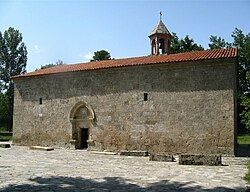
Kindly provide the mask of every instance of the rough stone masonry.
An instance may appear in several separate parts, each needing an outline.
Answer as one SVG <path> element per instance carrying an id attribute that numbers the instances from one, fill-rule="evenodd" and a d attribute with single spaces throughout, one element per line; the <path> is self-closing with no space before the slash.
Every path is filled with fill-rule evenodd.
<path id="1" fill-rule="evenodd" d="M 165 63 L 150 65 L 144 65 L 125 67 L 62 73 L 20 78 L 14 78 L 15 88 L 14 119 L 14 143 L 18 145 L 36 145 L 60 147 L 87 148 L 91 150 L 119 151 L 124 150 L 144 150 L 155 153 L 182 154 L 234 154 L 235 141 L 236 113 L 236 58 L 225 58 L 221 59 L 204 60 L 188 62 Z"/>

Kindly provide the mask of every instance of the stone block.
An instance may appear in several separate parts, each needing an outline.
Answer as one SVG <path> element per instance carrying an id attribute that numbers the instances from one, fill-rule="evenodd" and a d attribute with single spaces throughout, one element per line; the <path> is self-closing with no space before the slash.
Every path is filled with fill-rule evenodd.
<path id="1" fill-rule="evenodd" d="M 35 150 L 49 151 L 51 151 L 55 149 L 51 147 L 50 147 L 36 146 L 30 146 L 30 149 Z"/>
<path id="2" fill-rule="evenodd" d="M 0 148 L 10 148 L 12 146 L 8 143 L 0 143 Z"/>
<path id="3" fill-rule="evenodd" d="M 148 151 L 122 151 L 121 150 L 120 155 L 125 156 L 148 156 Z"/>
<path id="4" fill-rule="evenodd" d="M 190 155 L 186 154 L 184 155 L 179 155 L 179 164 L 184 165 L 204 165 L 215 166 L 222 165 L 221 155 Z"/>
<path id="5" fill-rule="evenodd" d="M 158 161 L 169 162 L 173 162 L 174 160 L 174 159 L 173 155 L 161 154 L 150 154 L 150 156 L 149 160 L 152 161 Z"/>
<path id="6" fill-rule="evenodd" d="M 102 151 L 104 152 L 98 151 L 92 151 L 90 152 L 94 154 L 107 155 L 117 155 L 117 153 L 113 152 L 108 152 Z"/>

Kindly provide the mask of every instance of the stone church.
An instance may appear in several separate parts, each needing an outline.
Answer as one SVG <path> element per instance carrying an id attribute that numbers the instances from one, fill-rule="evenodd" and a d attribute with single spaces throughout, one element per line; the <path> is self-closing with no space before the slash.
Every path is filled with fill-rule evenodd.
<path id="1" fill-rule="evenodd" d="M 237 56 L 237 50 L 233 48 L 227 49 L 196 51 L 174 54 L 170 54 L 171 40 L 172 36 L 161 19 L 149 36 L 151 48 L 151 54 L 147 56 L 64 65 L 43 69 L 13 77 L 15 86 L 14 109 L 13 143 L 17 145 L 34 145 L 60 147 L 79 149 L 116 151 L 125 150 L 146 150 L 150 152 L 176 154 L 183 154 L 187 153 L 196 154 L 234 154 L 236 141 L 237 114 L 236 97 L 237 78 L 236 74 Z"/>

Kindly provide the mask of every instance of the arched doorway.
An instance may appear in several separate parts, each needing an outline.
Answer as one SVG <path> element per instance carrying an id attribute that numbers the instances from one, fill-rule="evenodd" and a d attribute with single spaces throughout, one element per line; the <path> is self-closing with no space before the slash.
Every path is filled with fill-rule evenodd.
<path id="1" fill-rule="evenodd" d="M 91 131 L 92 131 L 93 124 L 95 117 L 94 111 L 93 111 L 92 107 L 85 102 L 81 101 L 81 102 L 76 103 L 74 107 L 71 109 L 70 116 L 70 120 L 72 124 L 72 138 L 71 143 L 74 147 L 76 149 L 87 149 L 92 141 Z"/>

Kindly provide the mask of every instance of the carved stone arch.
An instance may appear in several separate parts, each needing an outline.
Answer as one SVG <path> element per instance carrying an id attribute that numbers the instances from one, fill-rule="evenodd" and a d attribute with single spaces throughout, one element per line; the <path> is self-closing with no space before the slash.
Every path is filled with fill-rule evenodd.
<path id="1" fill-rule="evenodd" d="M 79 149 L 87 148 L 93 143 L 92 138 L 92 130 L 96 119 L 94 111 L 92 107 L 87 103 L 83 101 L 80 101 L 75 104 L 72 108 L 70 112 L 69 118 L 72 125 L 72 138 L 71 140 L 72 148 Z"/>
<path id="2" fill-rule="evenodd" d="M 92 107 L 87 103 L 83 101 L 79 101 L 81 102 L 76 103 L 73 107 L 70 112 L 70 120 L 73 120 L 74 119 L 76 114 L 79 109 L 79 108 L 84 107 L 85 107 L 89 110 L 87 111 L 88 113 L 88 118 L 89 120 L 93 120 L 94 121 L 96 119 L 94 111 Z"/>

